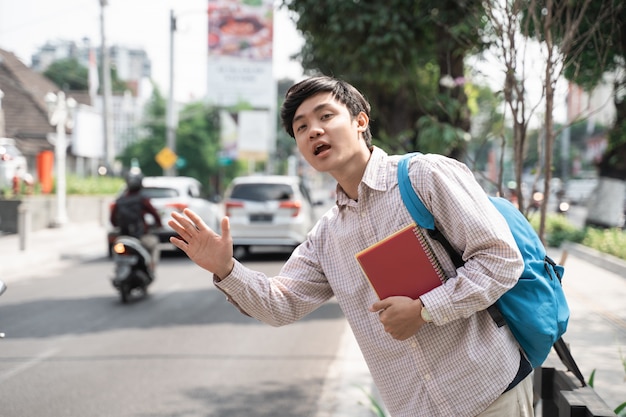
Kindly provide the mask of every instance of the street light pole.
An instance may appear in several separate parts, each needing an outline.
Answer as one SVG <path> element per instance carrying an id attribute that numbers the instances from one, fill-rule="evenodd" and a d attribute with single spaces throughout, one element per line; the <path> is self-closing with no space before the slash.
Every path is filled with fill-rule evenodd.
<path id="1" fill-rule="evenodd" d="M 112 128 L 111 111 L 111 84 L 110 61 L 108 46 L 106 40 L 105 17 L 105 8 L 108 4 L 108 0 L 100 0 L 101 11 L 100 9 L 101 43 L 102 76 L 103 82 L 102 90 L 103 104 L 102 115 L 103 113 L 103 128 L 105 147 L 105 159 L 108 171 L 112 171 L 115 158 L 115 151 Z"/>
<path id="2" fill-rule="evenodd" d="M 170 44 L 169 71 L 170 69 L 169 78 L 169 93 L 167 106 L 166 129 L 166 145 L 175 155 L 176 151 L 176 130 L 174 108 L 174 34 L 176 30 L 176 18 L 173 10 L 170 10 Z M 175 165 L 165 170 L 165 174 L 168 176 L 176 176 L 176 168 Z"/>
<path id="3" fill-rule="evenodd" d="M 56 200 L 57 206 L 54 224 L 57 227 L 63 226 L 68 220 L 66 208 L 66 156 L 67 150 L 66 127 L 72 127 L 72 112 L 76 105 L 76 101 L 72 98 L 66 99 L 64 91 L 59 91 L 57 95 L 49 91 L 45 98 L 48 108 L 49 121 L 52 126 L 56 126 L 55 153 L 56 177 Z"/>

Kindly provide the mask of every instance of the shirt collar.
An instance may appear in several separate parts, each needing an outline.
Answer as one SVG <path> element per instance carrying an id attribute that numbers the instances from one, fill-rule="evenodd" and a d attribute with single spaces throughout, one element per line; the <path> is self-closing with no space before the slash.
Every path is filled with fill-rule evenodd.
<path id="1" fill-rule="evenodd" d="M 388 154 L 380 148 L 373 146 L 373 150 L 366 166 L 366 169 L 361 180 L 361 184 L 377 191 L 383 191 L 387 189 L 387 172 L 386 168 L 387 164 Z M 350 200 L 338 183 L 337 188 L 337 205 L 346 205 Z"/>
<path id="2" fill-rule="evenodd" d="M 388 156 L 386 152 L 379 148 L 374 146 L 371 156 L 368 162 L 361 182 L 373 190 L 383 191 L 387 189 L 387 162 Z"/>

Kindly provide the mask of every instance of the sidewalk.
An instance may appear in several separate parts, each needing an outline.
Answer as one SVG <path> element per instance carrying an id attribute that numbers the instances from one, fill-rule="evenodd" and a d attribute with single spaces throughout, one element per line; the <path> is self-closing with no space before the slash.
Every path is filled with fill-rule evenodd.
<path id="1" fill-rule="evenodd" d="M 580 245 L 568 245 L 563 249 L 550 249 L 550 256 L 559 261 L 566 249 L 565 272 L 563 283 L 571 312 L 568 330 L 563 339 L 570 345 L 573 356 L 586 379 L 590 377 L 592 370 L 596 371 L 594 389 L 612 409 L 626 400 L 626 375 L 620 355 L 626 359 L 626 276 L 626 262 L 596 252 Z M 51 270 L 87 260 L 107 256 L 106 228 L 98 222 L 77 224 L 69 223 L 62 227 L 33 232 L 26 242 L 25 250 L 20 250 L 20 240 L 18 235 L 0 235 L 0 279 L 9 284 L 22 278 L 47 275 Z M 370 417 L 374 415 L 368 410 L 368 394 L 376 395 L 369 373 L 352 335 L 348 327 L 341 343 L 342 347 L 335 362 L 329 370 L 320 402 L 321 409 L 316 417 Z M 555 353 L 551 355 L 543 366 L 564 369 Z"/>
<path id="2" fill-rule="evenodd" d="M 32 232 L 23 241 L 18 234 L 0 235 L 0 279 L 7 283 L 17 280 L 26 276 L 38 275 L 68 263 L 103 257 L 107 255 L 106 228 L 97 221 L 85 223 L 70 223 L 58 228 L 49 228 Z"/>

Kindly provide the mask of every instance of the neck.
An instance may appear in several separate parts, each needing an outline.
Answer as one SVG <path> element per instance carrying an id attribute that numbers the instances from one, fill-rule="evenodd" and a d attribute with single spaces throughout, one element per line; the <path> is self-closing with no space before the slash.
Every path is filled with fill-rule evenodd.
<path id="1" fill-rule="evenodd" d="M 358 200 L 358 187 L 361 182 L 371 154 L 371 153 L 368 149 L 367 152 L 359 153 L 354 156 L 351 161 L 347 162 L 344 166 L 347 168 L 340 171 L 331 172 L 331 174 L 341 187 L 348 197 L 354 200 Z"/>

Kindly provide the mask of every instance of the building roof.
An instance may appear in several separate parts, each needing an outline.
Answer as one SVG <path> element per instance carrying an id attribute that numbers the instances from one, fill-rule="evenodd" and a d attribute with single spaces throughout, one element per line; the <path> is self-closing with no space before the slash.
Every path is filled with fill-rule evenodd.
<path id="1" fill-rule="evenodd" d="M 47 140 L 47 134 L 55 131 L 48 121 L 45 95 L 49 92 L 59 92 L 59 87 L 44 76 L 30 69 L 11 52 L 0 49 L 0 89 L 4 94 L 2 101 L 2 109 L 4 113 L 5 129 L 4 136 L 17 139 L 17 145 L 24 155 L 33 156 L 44 150 L 52 150 L 53 146 Z"/>

